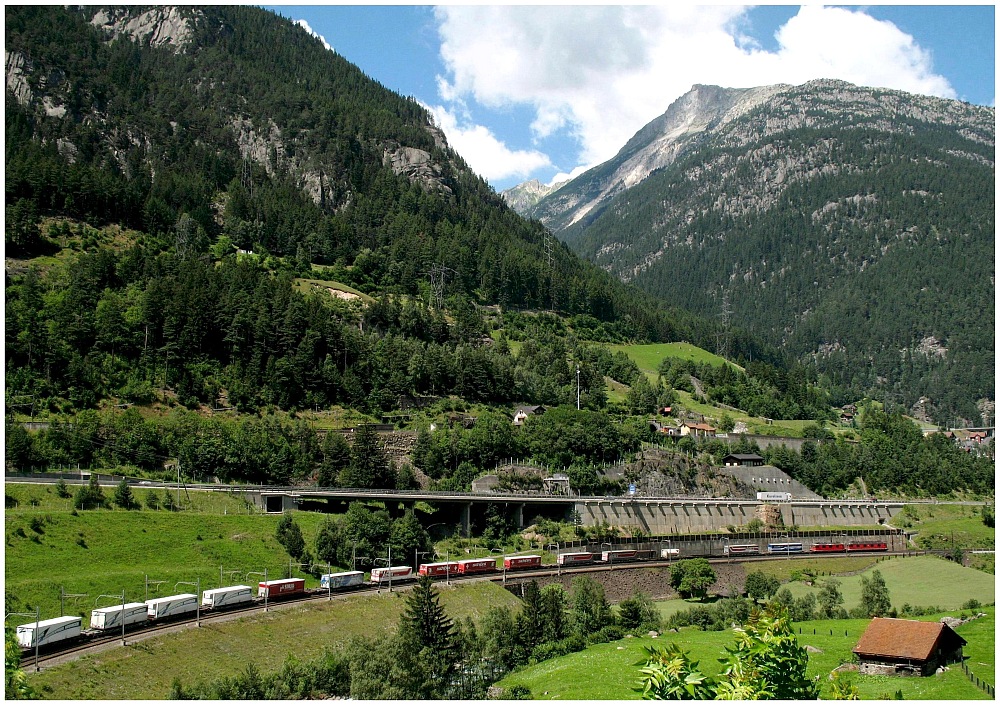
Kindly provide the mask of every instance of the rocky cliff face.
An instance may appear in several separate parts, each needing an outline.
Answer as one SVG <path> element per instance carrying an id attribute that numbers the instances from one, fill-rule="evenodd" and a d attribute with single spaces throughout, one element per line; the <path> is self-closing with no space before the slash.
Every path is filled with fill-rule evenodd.
<path id="1" fill-rule="evenodd" d="M 194 15 L 178 7 L 159 7 L 146 11 L 133 12 L 123 8 L 105 8 L 98 10 L 91 20 L 91 24 L 104 30 L 111 39 L 125 36 L 135 42 L 155 47 L 170 47 L 177 52 L 182 52 L 192 39 L 194 32 L 192 24 Z"/>
<path id="2" fill-rule="evenodd" d="M 280 124 L 270 117 L 254 120 L 243 112 L 238 104 L 225 106 L 217 104 L 211 107 L 227 123 L 242 158 L 257 165 L 272 177 L 279 172 L 291 175 L 314 203 L 332 212 L 350 203 L 351 193 L 342 183 L 337 183 L 335 160 L 318 157 L 312 147 L 314 140 L 309 126 Z M 196 31 L 200 28 L 223 33 L 229 30 L 214 24 L 202 9 L 194 7 L 155 7 L 151 9 L 124 6 L 84 9 L 85 16 L 107 44 L 124 38 L 144 47 L 180 54 L 197 55 Z M 82 120 L 92 125 L 98 133 L 115 122 L 100 100 L 89 103 L 80 100 L 60 69 L 40 65 L 19 51 L 8 51 L 5 56 L 6 90 L 23 106 L 44 112 L 48 117 Z M 427 189 L 449 195 L 451 191 L 446 176 L 448 171 L 458 168 L 443 133 L 428 122 L 423 128 L 432 137 L 435 153 L 387 139 L 373 146 L 384 154 L 383 165 Z M 108 127 L 105 141 L 111 144 L 121 140 L 147 149 L 155 139 L 131 127 L 126 134 Z M 189 77 L 198 96 L 210 102 L 215 79 L 193 68 Z M 63 138 L 58 144 L 61 154 L 71 159 L 80 147 Z M 114 151 L 122 171 L 130 168 L 122 149 Z M 75 102 L 82 114 L 70 115 L 67 106 Z M 176 131 L 184 128 L 172 121 L 170 126 Z M 250 99 L 241 97 L 244 104 Z"/>
<path id="3" fill-rule="evenodd" d="M 669 166 L 702 138 L 761 104 L 788 87 L 776 86 L 747 89 L 729 89 L 712 86 L 697 85 L 668 108 L 665 113 L 638 132 L 613 159 L 587 172 L 568 183 L 554 195 L 543 194 L 539 202 L 510 204 L 524 215 L 537 218 L 556 231 L 562 230 L 599 211 L 614 196 L 640 183 L 656 170 Z"/>

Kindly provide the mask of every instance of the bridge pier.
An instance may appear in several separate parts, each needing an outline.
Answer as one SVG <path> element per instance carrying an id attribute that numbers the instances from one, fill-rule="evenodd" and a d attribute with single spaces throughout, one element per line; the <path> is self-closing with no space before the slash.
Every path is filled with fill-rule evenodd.
<path id="1" fill-rule="evenodd" d="M 471 514 L 472 502 L 468 502 L 463 504 L 461 512 L 461 530 L 463 537 L 468 538 L 470 535 L 470 525 L 471 521 L 470 518 Z"/>

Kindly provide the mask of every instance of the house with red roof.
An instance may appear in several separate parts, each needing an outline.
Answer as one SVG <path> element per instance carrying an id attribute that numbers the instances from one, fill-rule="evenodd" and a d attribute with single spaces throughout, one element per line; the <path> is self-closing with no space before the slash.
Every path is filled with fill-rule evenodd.
<path id="1" fill-rule="evenodd" d="M 939 666 L 962 660 L 962 649 L 968 642 L 943 622 L 927 622 L 889 618 L 874 618 L 853 650 L 859 658 L 859 673 L 873 675 L 932 675 Z"/>

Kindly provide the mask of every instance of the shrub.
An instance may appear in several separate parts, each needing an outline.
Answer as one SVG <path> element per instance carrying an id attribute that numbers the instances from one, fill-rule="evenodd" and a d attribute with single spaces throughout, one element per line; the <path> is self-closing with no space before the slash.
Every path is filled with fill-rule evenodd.
<path id="1" fill-rule="evenodd" d="M 648 596 L 643 593 L 636 591 L 631 597 L 619 603 L 619 622 L 624 629 L 633 629 L 643 625 L 652 625 L 645 629 L 659 629 L 660 619 L 659 613 Z"/>
<path id="2" fill-rule="evenodd" d="M 702 606 L 695 606 L 689 610 L 689 624 L 696 626 L 705 631 L 714 630 L 716 625 L 714 610 L 708 607 Z"/>
<path id="3" fill-rule="evenodd" d="M 967 609 L 971 610 L 974 609 L 978 609 L 981 605 L 980 601 L 974 598 L 971 598 L 964 603 L 961 608 L 964 610 Z"/>
<path id="4" fill-rule="evenodd" d="M 502 699 L 509 700 L 530 700 L 534 698 L 529 687 L 519 684 L 503 690 L 502 695 Z"/>
<path id="5" fill-rule="evenodd" d="M 589 636 L 590 643 L 602 643 L 619 640 L 624 637 L 624 633 L 622 629 L 615 625 L 608 625 Z"/>

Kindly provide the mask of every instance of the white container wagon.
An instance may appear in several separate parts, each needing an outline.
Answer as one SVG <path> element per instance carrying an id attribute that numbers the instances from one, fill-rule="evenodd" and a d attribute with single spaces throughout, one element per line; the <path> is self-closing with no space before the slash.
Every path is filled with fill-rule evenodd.
<path id="1" fill-rule="evenodd" d="M 25 648 L 39 647 L 77 637 L 81 635 L 82 618 L 78 616 L 66 616 L 19 625 L 16 629 L 16 634 L 19 644 Z"/>
<path id="2" fill-rule="evenodd" d="M 147 614 L 150 619 L 161 619 L 194 612 L 198 609 L 198 596 L 193 594 L 181 594 L 179 595 L 170 596 L 148 600 L 145 603 L 147 607 Z"/>
<path id="3" fill-rule="evenodd" d="M 203 591 L 202 602 L 203 607 L 219 608 L 232 606 L 240 604 L 244 604 L 253 600 L 253 587 L 244 585 L 238 585 Z"/>
<path id="4" fill-rule="evenodd" d="M 792 497 L 791 493 L 787 492 L 757 492 L 757 500 L 764 502 L 786 502 L 791 501 Z"/>
<path id="5" fill-rule="evenodd" d="M 347 572 L 324 574 L 321 577 L 320 588 L 336 589 L 362 585 L 364 576 L 363 571 L 347 571 Z"/>
<path id="6" fill-rule="evenodd" d="M 148 621 L 147 603 L 129 603 L 124 605 L 116 605 L 95 609 L 91 613 L 90 627 L 93 629 L 106 630 L 121 628 L 123 618 L 125 626 Z"/>

